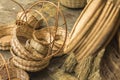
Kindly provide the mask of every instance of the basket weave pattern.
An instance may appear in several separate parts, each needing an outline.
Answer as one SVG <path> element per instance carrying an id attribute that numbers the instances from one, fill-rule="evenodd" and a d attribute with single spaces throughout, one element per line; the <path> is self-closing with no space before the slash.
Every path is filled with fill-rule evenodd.
<path id="1" fill-rule="evenodd" d="M 86 4 L 86 0 L 60 0 L 61 4 L 67 7 L 72 8 L 81 8 L 85 7 Z"/>

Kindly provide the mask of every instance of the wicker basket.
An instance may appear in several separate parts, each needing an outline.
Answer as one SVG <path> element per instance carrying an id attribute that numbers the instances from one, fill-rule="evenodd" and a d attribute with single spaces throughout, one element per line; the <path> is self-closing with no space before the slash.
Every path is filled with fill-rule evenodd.
<path id="1" fill-rule="evenodd" d="M 29 78 L 28 74 L 24 71 L 20 69 L 16 68 L 11 64 L 10 59 L 11 61 L 11 58 L 7 60 L 9 60 L 9 62 L 7 62 L 2 54 L 0 54 L 0 80 L 29 80 Z"/>
<path id="2" fill-rule="evenodd" d="M 33 30 L 30 28 L 26 26 L 25 27 L 23 26 L 24 27 L 19 27 L 14 30 L 14 32 L 13 37 L 11 43 L 12 47 L 16 53 L 17 50 L 17 55 L 25 58 L 26 59 L 32 59 L 32 57 L 28 54 L 30 54 L 28 50 L 25 49 L 25 45 L 27 40 L 32 38 L 32 34 Z"/>
<path id="3" fill-rule="evenodd" d="M 23 24 L 28 24 L 29 27 L 30 25 L 30 27 L 35 29 L 39 28 L 43 21 L 43 19 L 41 18 L 42 17 L 37 14 L 33 12 L 28 12 L 25 17 L 25 13 L 23 12 L 19 12 L 17 15 L 17 16 L 16 24 L 20 25 Z M 26 20 L 27 18 L 27 22 Z"/>
<path id="4" fill-rule="evenodd" d="M 13 28 L 14 30 L 14 25 L 10 25 L 8 26 L 0 26 L 0 50 L 9 50 L 10 48 L 10 43 L 13 33 L 12 35 Z"/>
<path id="5" fill-rule="evenodd" d="M 38 61 L 31 61 L 25 60 L 15 55 L 17 54 L 11 49 L 11 53 L 13 56 L 12 63 L 13 61 L 14 65 L 18 67 L 27 71 L 34 72 L 38 71 L 45 68 L 46 67 L 47 67 L 51 58 L 51 57 Z"/>
<path id="6" fill-rule="evenodd" d="M 50 27 L 46 27 L 42 29 L 34 31 L 33 34 L 33 39 L 40 44 L 47 45 L 51 44 L 52 41 L 53 43 L 53 39 L 54 41 L 54 46 L 53 47 L 51 46 L 53 52 L 54 52 L 58 51 L 63 44 L 63 43 L 65 39 L 65 31 L 62 27 L 58 27 L 57 30 L 55 39 L 54 39 L 56 28 L 57 27 L 52 27 L 54 26 Z M 60 54 L 56 54 L 55 56 L 59 56 L 63 54 L 62 53 L 61 51 Z M 50 40 L 50 33 L 51 35 L 51 41 Z M 37 45 L 36 47 L 38 47 Z M 51 30 L 51 33 L 50 32 Z"/>
<path id="7" fill-rule="evenodd" d="M 87 3 L 86 0 L 60 0 L 61 4 L 69 8 L 81 8 L 85 7 L 86 3 Z"/>
<path id="8" fill-rule="evenodd" d="M 8 68 L 10 76 L 10 80 L 30 80 L 28 74 L 24 71 L 20 69 L 14 67 L 10 67 Z M 7 74 L 6 69 L 4 66 L 0 71 L 0 77 L 1 75 L 0 80 L 8 80 L 9 79 Z"/>

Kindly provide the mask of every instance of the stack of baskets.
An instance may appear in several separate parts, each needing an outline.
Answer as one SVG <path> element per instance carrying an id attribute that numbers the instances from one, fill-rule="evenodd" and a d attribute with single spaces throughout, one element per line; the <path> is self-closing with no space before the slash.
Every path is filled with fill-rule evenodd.
<path id="1" fill-rule="evenodd" d="M 11 46 L 10 47 L 10 43 L 12 36 L 12 32 L 14 28 L 13 25 L 8 25 L 10 26 L 0 26 L 0 50 L 9 50 Z"/>
<path id="2" fill-rule="evenodd" d="M 85 7 L 85 6 L 87 2 L 86 0 L 60 0 L 61 4 L 69 8 L 81 8 Z"/>
<path id="3" fill-rule="evenodd" d="M 5 59 L 2 59 L 5 57 L 0 57 L 0 80 L 29 80 L 29 76 L 28 75 L 24 70 L 16 68 L 13 66 L 8 62 L 7 63 Z M 1 56 L 1 52 L 0 54 Z"/>
<path id="4" fill-rule="evenodd" d="M 33 47 L 28 46 L 29 44 L 29 40 L 32 39 L 32 35 L 33 29 L 30 28 L 26 26 L 21 26 L 23 27 L 17 27 L 14 31 L 13 40 L 12 38 L 11 45 L 12 45 L 11 52 L 13 56 L 12 63 L 13 61 L 14 65 L 18 67 L 27 71 L 33 72 L 38 71 L 46 67 L 47 65 L 48 67 L 49 61 L 51 58 L 51 57 L 44 58 L 46 57 L 44 56 L 43 56 L 40 54 L 35 50 L 34 49 Z"/>
<path id="5" fill-rule="evenodd" d="M 63 47 L 64 47 L 67 35 L 67 25 L 66 27 L 65 25 L 66 29 L 65 31 L 62 27 L 54 26 L 56 27 L 50 27 L 48 24 L 47 20 L 43 15 L 43 14 L 36 10 L 33 11 L 40 15 L 37 16 L 42 17 L 42 20 L 32 16 L 26 10 L 26 12 L 18 14 L 18 17 L 16 21 L 17 27 L 14 29 L 13 34 L 14 32 L 13 37 L 11 41 L 11 46 L 12 46 L 10 50 L 13 57 L 11 61 L 15 66 L 24 70 L 31 72 L 35 72 L 43 69 L 48 66 L 48 65 L 50 61 L 53 56 L 58 56 L 63 54 L 56 54 L 58 53 L 62 53 Z M 44 20 L 47 26 L 44 27 L 46 28 L 39 29 L 35 29 L 40 27 L 38 25 L 39 22 L 42 22 L 43 19 Z M 36 5 L 36 3 L 32 6 L 37 5 L 39 3 L 49 3 L 58 9 L 59 7 L 58 8 L 55 4 L 48 1 L 38 1 Z M 66 25 L 65 19 L 64 20 L 64 24 Z M 61 11 L 61 13 L 59 14 L 63 15 Z M 35 25 L 33 24 L 34 22 L 35 24 Z M 32 9 L 28 10 L 29 11 Z M 59 9 L 58 11 L 60 11 Z M 56 19 L 55 21 L 57 21 Z M 27 15 L 26 13 L 27 12 Z M 63 16 L 62 17 L 64 18 Z"/>

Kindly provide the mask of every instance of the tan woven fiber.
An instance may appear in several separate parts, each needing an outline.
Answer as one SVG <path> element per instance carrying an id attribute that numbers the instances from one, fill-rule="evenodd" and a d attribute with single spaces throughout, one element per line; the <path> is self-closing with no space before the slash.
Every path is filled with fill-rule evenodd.
<path id="1" fill-rule="evenodd" d="M 13 28 L 14 30 L 14 25 L 2 25 L 4 26 L 0 26 L 0 50 L 9 50 L 10 48 L 10 43 L 13 33 L 12 35 Z"/>
<path id="2" fill-rule="evenodd" d="M 81 8 L 85 7 L 85 6 L 87 2 L 86 0 L 60 0 L 61 4 L 69 8 Z"/>

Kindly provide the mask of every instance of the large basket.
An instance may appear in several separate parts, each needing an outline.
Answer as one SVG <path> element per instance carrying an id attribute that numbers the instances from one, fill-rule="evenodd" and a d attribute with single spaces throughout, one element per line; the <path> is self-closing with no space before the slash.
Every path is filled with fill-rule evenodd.
<path id="1" fill-rule="evenodd" d="M 12 36 L 13 35 L 12 32 L 14 28 L 14 25 L 10 25 L 8 26 L 0 26 L 0 50 L 9 50 L 11 46 L 10 43 Z"/>
<path id="2" fill-rule="evenodd" d="M 85 7 L 86 3 L 87 3 L 86 0 L 60 0 L 61 4 L 67 7 L 72 8 L 81 8 Z"/>

